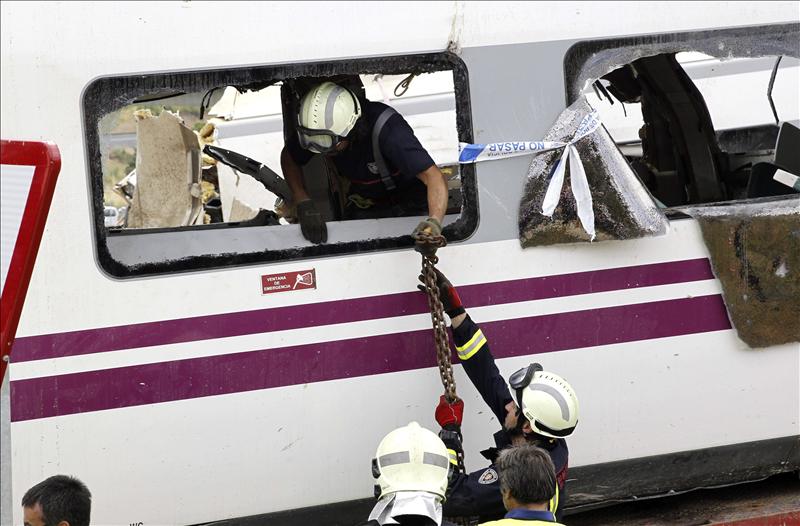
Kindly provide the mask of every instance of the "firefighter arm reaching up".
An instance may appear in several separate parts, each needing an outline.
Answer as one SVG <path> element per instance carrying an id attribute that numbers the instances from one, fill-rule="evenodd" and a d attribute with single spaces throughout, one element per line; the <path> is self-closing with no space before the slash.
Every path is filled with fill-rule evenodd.
<path id="1" fill-rule="evenodd" d="M 577 423 L 578 412 L 577 397 L 569 384 L 562 378 L 550 372 L 544 372 L 539 364 L 533 364 L 516 372 L 509 381 L 516 394 L 517 402 L 513 399 L 509 386 L 500 374 L 486 339 L 478 325 L 469 317 L 453 285 L 437 270 L 437 285 L 444 310 L 451 319 L 453 339 L 458 356 L 470 380 L 502 425 L 502 429 L 494 435 L 496 447 L 481 452 L 492 463 L 489 467 L 468 474 L 456 473 L 451 477 L 444 509 L 446 516 L 480 516 L 483 521 L 501 518 L 505 513 L 495 461 L 500 450 L 515 444 L 531 443 L 546 450 L 554 463 L 557 475 L 557 489 L 548 507 L 557 517 L 561 516 L 565 482 L 568 466 L 568 451 L 565 438 L 572 433 Z M 436 417 L 442 427 L 442 439 L 449 448 L 462 455 L 460 427 L 464 404 L 460 400 L 451 405 L 442 397 L 436 411 Z"/>
<path id="2" fill-rule="evenodd" d="M 440 298 L 445 312 L 451 320 L 453 338 L 458 356 L 469 378 L 487 404 L 500 422 L 513 424 L 510 428 L 516 427 L 516 417 L 517 409 L 509 390 L 495 363 L 486 338 L 478 326 L 469 316 L 454 286 L 440 271 L 436 270 Z M 418 287 L 424 291 L 424 285 Z"/>
<path id="3" fill-rule="evenodd" d="M 437 285 L 444 310 L 451 319 L 453 339 L 459 357 L 469 377 L 500 422 L 505 422 L 508 405 L 511 414 L 516 414 L 513 400 L 489 350 L 488 342 L 479 328 L 468 315 L 455 288 L 443 274 L 437 270 Z M 480 517 L 487 520 L 502 517 L 505 511 L 496 470 L 492 466 L 470 473 L 460 473 L 454 469 L 451 474 L 445 504 L 445 515 L 453 517 Z M 461 427 L 464 404 L 460 399 L 451 404 L 442 396 L 435 412 L 436 419 L 442 428 L 440 435 L 448 450 L 451 462 L 456 466 L 458 457 L 463 454 Z"/>

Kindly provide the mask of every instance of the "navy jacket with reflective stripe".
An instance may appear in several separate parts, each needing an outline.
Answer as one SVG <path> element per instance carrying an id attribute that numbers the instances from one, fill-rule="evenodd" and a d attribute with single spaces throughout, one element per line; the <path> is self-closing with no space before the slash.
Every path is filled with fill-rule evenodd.
<path id="1" fill-rule="evenodd" d="M 457 474 L 451 480 L 444 505 L 444 515 L 450 517 L 480 517 L 481 521 L 501 519 L 506 513 L 501 496 L 497 472 L 494 462 L 499 450 L 512 445 L 507 433 L 502 429 L 494 435 L 496 447 L 482 452 L 484 456 L 492 462 L 491 466 L 466 474 Z M 507 383 L 501 375 L 486 341 L 479 349 L 461 362 L 469 378 L 502 426 L 506 415 L 505 407 L 512 399 Z M 548 451 L 555 466 L 559 488 L 558 506 L 555 512 L 556 518 L 560 521 L 566 496 L 564 488 L 568 466 L 568 451 L 565 439 L 554 439 L 535 443 Z M 467 315 L 461 326 L 452 330 L 454 343 L 457 349 L 465 347 L 473 339 L 480 329 Z"/>

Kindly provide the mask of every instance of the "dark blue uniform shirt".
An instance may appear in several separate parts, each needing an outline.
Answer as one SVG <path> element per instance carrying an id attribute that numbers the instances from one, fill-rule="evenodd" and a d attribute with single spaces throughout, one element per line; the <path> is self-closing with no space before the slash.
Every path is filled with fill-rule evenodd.
<path id="1" fill-rule="evenodd" d="M 386 122 L 379 136 L 380 149 L 399 193 L 412 194 L 415 198 L 424 200 L 426 195 L 426 186 L 415 176 L 436 164 L 417 139 L 412 129 L 399 113 L 395 113 Z M 372 143 L 372 130 L 377 119 L 388 106 L 382 103 L 361 100 L 362 114 L 361 119 L 366 119 L 366 133 L 358 134 L 351 133 L 350 146 L 345 150 L 329 157 L 336 167 L 339 175 L 351 181 L 350 194 L 358 194 L 363 197 L 377 200 L 386 199 L 389 193 L 382 181 L 374 159 Z M 315 154 L 301 147 L 297 137 L 294 133 L 286 145 L 288 151 L 295 163 L 301 166 L 307 164 Z"/>

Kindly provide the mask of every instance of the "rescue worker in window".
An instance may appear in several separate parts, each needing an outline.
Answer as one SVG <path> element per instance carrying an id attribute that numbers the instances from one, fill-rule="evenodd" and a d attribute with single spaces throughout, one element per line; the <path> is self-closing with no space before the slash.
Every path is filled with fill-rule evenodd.
<path id="1" fill-rule="evenodd" d="M 445 496 L 450 468 L 447 449 L 441 439 L 433 432 L 421 427 L 414 421 L 408 425 L 394 430 L 383 438 L 372 461 L 372 475 L 376 479 L 375 494 L 378 501 L 363 526 L 401 525 L 406 526 L 439 526 L 442 522 L 442 502 Z"/>
<path id="2" fill-rule="evenodd" d="M 482 526 L 559 526 L 553 514 L 548 507 L 557 487 L 555 470 L 552 460 L 546 451 L 532 445 L 526 444 L 501 450 L 496 462 L 502 498 L 507 512 L 502 520 L 485 522 Z"/>
<path id="3" fill-rule="evenodd" d="M 428 215 L 414 230 L 412 236 L 421 231 L 437 236 L 441 234 L 441 224 L 447 207 L 448 191 L 445 177 L 415 136 L 411 128 L 401 115 L 385 104 L 358 99 L 352 91 L 331 82 L 324 82 L 310 90 L 300 101 L 297 131 L 284 146 L 281 155 L 281 166 L 297 207 L 297 215 L 304 237 L 314 243 L 324 243 L 327 239 L 326 225 L 304 185 L 301 167 L 308 163 L 315 153 L 327 155 L 341 176 L 350 181 L 345 214 L 348 219 L 370 219 L 406 215 Z"/>
<path id="4" fill-rule="evenodd" d="M 578 420 L 578 400 L 571 386 L 560 376 L 542 370 L 541 366 L 535 363 L 514 373 L 509 382 L 516 395 L 515 402 L 495 363 L 485 336 L 468 315 L 454 287 L 441 272 L 437 271 L 437 285 L 445 311 L 451 319 L 453 338 L 458 355 L 470 380 L 502 425 L 502 429 L 493 435 L 496 447 L 482 451 L 483 456 L 492 462 L 490 466 L 467 475 L 455 473 L 451 479 L 444 508 L 445 517 L 469 517 L 478 516 L 483 520 L 494 520 L 502 517 L 505 511 L 495 462 L 500 451 L 512 445 L 529 443 L 547 450 L 554 464 L 557 476 L 557 490 L 549 506 L 560 521 L 568 466 L 568 451 L 565 438 L 573 432 Z M 463 401 L 459 400 L 451 404 L 442 396 L 435 412 L 436 421 L 442 426 L 441 437 L 453 455 L 462 454 L 460 429 L 463 412 Z"/>

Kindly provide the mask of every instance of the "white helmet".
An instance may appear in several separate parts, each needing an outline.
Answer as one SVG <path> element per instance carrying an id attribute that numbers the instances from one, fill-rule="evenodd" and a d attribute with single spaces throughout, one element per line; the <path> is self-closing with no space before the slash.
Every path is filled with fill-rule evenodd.
<path id="1" fill-rule="evenodd" d="M 375 491 L 377 499 L 399 491 L 423 491 L 435 494 L 444 499 L 447 487 L 450 467 L 449 456 L 446 446 L 436 434 L 422 427 L 416 422 L 412 422 L 408 425 L 394 430 L 385 436 L 377 448 L 376 455 L 372 462 L 372 472 L 377 481 Z"/>
<path id="2" fill-rule="evenodd" d="M 578 400 L 575 392 L 566 380 L 554 373 L 543 371 L 539 364 L 532 364 L 528 367 L 521 369 L 512 375 L 509 381 L 517 396 L 517 402 L 532 428 L 536 433 L 553 438 L 562 438 L 570 435 L 574 430 L 578 421 L 579 411 Z"/>
<path id="3" fill-rule="evenodd" d="M 300 145 L 304 148 L 317 153 L 326 153 L 332 151 L 338 142 L 348 135 L 355 125 L 361 114 L 360 103 L 353 92 L 331 82 L 325 82 L 310 90 L 301 100 L 297 128 Z"/>

